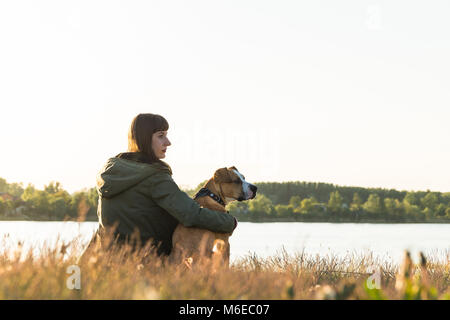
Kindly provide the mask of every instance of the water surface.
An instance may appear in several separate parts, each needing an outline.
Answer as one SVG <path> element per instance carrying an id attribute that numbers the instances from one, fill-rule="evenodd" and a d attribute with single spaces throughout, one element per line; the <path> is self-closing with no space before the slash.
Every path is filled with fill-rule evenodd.
<path id="1" fill-rule="evenodd" d="M 283 250 L 290 254 L 301 253 L 324 256 L 331 255 L 342 257 L 350 254 L 363 255 L 370 253 L 378 258 L 391 263 L 398 263 L 401 259 L 404 249 L 410 250 L 414 258 L 420 250 L 440 260 L 447 260 L 450 252 L 450 224 L 370 224 L 338 223 L 311 223 L 295 222 L 261 223 L 240 222 L 237 228 L 230 239 L 232 261 L 245 255 L 252 254 L 262 257 L 266 257 L 279 253 Z M 1 221 L 0 226 L 0 239 L 2 239 L 2 250 L 10 250 L 16 246 L 18 241 L 22 242 L 24 248 L 34 247 L 34 252 L 38 255 L 42 246 L 53 246 L 57 239 L 67 242 L 79 237 L 81 246 L 87 244 L 99 224 L 95 222 L 49 222 L 27 221 Z"/>

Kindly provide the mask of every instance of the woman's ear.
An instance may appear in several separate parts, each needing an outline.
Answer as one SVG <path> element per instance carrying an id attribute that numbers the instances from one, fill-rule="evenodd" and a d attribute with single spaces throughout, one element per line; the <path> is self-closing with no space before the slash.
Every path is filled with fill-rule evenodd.
<path id="1" fill-rule="evenodd" d="M 213 178 L 214 182 L 219 183 L 224 183 L 231 182 L 231 180 L 230 176 L 226 167 L 216 170 L 216 171 Z"/>

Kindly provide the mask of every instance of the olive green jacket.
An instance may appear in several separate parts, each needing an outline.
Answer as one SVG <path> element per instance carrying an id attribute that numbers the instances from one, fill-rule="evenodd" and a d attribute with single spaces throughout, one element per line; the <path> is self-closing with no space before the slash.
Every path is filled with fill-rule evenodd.
<path id="1" fill-rule="evenodd" d="M 158 247 L 158 253 L 169 254 L 172 247 L 172 235 L 178 222 L 187 227 L 196 227 L 210 230 L 214 232 L 231 233 L 236 226 L 235 218 L 228 214 L 203 208 L 184 192 L 180 190 L 172 178 L 171 168 L 158 163 L 144 163 L 135 158 L 138 153 L 125 153 L 109 159 L 97 176 L 97 190 L 99 195 L 98 214 L 100 229 L 109 230 L 115 229 L 115 234 L 123 238 L 130 237 L 137 229 L 142 243 L 152 240 Z"/>

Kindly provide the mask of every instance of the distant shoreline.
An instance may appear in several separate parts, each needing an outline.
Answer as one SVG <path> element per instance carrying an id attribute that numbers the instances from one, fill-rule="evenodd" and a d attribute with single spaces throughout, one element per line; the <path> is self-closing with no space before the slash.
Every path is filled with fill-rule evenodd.
<path id="1" fill-rule="evenodd" d="M 283 183 L 271 182 L 264 182 L 256 183 L 258 190 L 258 195 L 250 201 L 234 201 L 228 204 L 227 210 L 240 221 L 256 223 L 291 222 L 332 223 L 371 223 L 375 224 L 422 223 L 450 223 L 450 193 L 434 192 L 429 190 L 420 192 L 400 191 L 392 189 L 352 187 L 345 187 L 332 184 L 313 182 L 292 181 Z M 0 178 L 0 188 L 2 180 L 4 185 L 0 194 L 0 221 L 97 221 L 98 203 L 99 199 L 97 189 L 93 188 L 71 195 L 61 187 L 60 182 L 51 182 L 43 191 L 30 186 L 24 189 L 13 184 L 7 184 L 5 179 Z M 202 182 L 196 189 L 182 191 L 192 198 L 206 182 Z"/>
<path id="2" fill-rule="evenodd" d="M 339 224 L 343 223 L 364 224 L 450 224 L 450 222 L 446 221 L 378 221 L 374 220 L 362 221 L 325 221 L 321 220 L 313 221 L 302 221 L 290 219 L 262 219 L 259 221 L 248 219 L 239 219 L 238 217 L 238 222 L 264 223 L 289 222 L 314 223 L 334 223 Z M 86 220 L 82 221 L 72 220 L 66 219 L 68 220 L 34 219 L 27 217 L 22 218 L 12 217 L 0 217 L 0 221 L 13 221 L 46 222 L 98 222 L 98 220 Z"/>

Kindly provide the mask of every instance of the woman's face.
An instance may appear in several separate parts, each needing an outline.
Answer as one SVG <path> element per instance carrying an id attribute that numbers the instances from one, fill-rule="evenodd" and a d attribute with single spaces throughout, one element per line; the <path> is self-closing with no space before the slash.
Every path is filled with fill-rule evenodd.
<path id="1" fill-rule="evenodd" d="M 171 145 L 171 143 L 167 137 L 167 131 L 158 131 L 153 134 L 152 139 L 152 148 L 155 155 L 158 159 L 162 159 L 166 156 L 165 154 L 167 147 Z"/>

